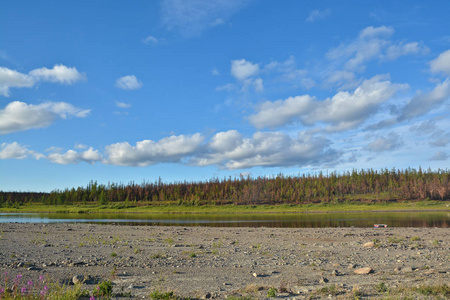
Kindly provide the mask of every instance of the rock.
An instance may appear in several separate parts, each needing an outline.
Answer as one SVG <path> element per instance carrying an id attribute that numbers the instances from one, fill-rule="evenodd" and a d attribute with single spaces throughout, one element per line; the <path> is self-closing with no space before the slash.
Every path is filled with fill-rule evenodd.
<path id="1" fill-rule="evenodd" d="M 413 268 L 411 267 L 405 267 L 401 269 L 402 273 L 408 273 L 413 272 Z"/>
<path id="2" fill-rule="evenodd" d="M 128 289 L 133 289 L 135 287 L 134 284 L 130 284 L 128 287 Z"/>
<path id="3" fill-rule="evenodd" d="M 26 270 L 32 270 L 37 271 L 41 270 L 41 269 L 35 266 L 31 266 Z"/>
<path id="4" fill-rule="evenodd" d="M 319 283 L 323 283 L 321 284 L 329 282 L 329 280 L 327 278 L 323 277 L 319 280 Z"/>
<path id="5" fill-rule="evenodd" d="M 259 276 L 256 272 L 252 274 L 254 277 L 258 277 Z"/>
<path id="6" fill-rule="evenodd" d="M 331 273 L 332 276 L 339 276 L 340 274 L 337 270 L 333 270 Z"/>
<path id="7" fill-rule="evenodd" d="M 77 284 L 83 283 L 84 281 L 84 276 L 82 275 L 75 275 L 72 279 L 72 283 L 76 285 Z"/>
<path id="8" fill-rule="evenodd" d="M 201 299 L 210 299 L 211 297 L 211 293 L 207 292 L 209 293 L 207 293 L 200 298 Z"/>
<path id="9" fill-rule="evenodd" d="M 351 264 L 346 268 L 348 269 L 352 269 L 356 268 L 356 265 L 355 264 Z"/>
<path id="10" fill-rule="evenodd" d="M 372 242 L 368 242 L 364 244 L 363 247 L 370 248 L 372 248 L 376 245 Z"/>
<path id="11" fill-rule="evenodd" d="M 354 273 L 357 274 L 366 274 L 373 273 L 373 269 L 369 267 L 364 267 L 366 268 L 362 268 L 354 270 Z"/>

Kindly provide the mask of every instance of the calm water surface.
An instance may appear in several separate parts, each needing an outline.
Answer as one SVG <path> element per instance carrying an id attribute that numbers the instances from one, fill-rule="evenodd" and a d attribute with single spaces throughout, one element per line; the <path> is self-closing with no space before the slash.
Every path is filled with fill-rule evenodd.
<path id="1" fill-rule="evenodd" d="M 27 213 L 0 213 L 0 223 L 10 223 L 14 222 L 25 223 L 104 223 L 109 224 L 162 226 L 166 225 L 232 227 L 288 227 L 293 228 L 342 227 L 371 227 L 375 224 L 386 224 L 390 227 L 450 227 L 450 212 L 415 212 L 375 213 L 367 212 L 365 213 L 316 213 L 306 214 L 302 213 L 292 214 L 149 214 L 87 214 Z"/>

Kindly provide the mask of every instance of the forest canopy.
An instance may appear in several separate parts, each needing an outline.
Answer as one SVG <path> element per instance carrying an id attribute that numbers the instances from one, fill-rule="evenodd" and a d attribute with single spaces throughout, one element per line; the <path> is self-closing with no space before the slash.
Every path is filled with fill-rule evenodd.
<path id="1" fill-rule="evenodd" d="M 165 204 L 188 205 L 211 205 L 234 204 L 238 205 L 281 204 L 339 203 L 348 201 L 357 202 L 382 202 L 406 200 L 450 200 L 450 172 L 446 169 L 437 171 L 407 168 L 403 170 L 354 170 L 341 173 L 334 172 L 328 173 L 305 174 L 297 176 L 285 176 L 281 174 L 270 177 L 261 177 L 213 178 L 207 181 L 193 182 L 178 182 L 166 183 L 160 178 L 154 182 L 143 181 L 140 185 L 133 182 L 126 184 L 109 183 L 106 185 L 91 181 L 85 187 L 81 187 L 61 190 L 55 190 L 49 193 L 27 192 L 8 192 L 0 191 L 0 205 L 6 207 L 28 203 L 38 203 L 50 205 L 69 204 L 98 204 L 103 205 L 124 202 L 137 205 L 152 205 Z"/>

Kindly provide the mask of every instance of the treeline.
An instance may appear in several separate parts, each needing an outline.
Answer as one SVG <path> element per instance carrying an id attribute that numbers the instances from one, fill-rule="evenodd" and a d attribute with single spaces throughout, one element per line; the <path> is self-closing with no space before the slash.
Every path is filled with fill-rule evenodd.
<path id="1" fill-rule="evenodd" d="M 338 203 L 348 201 L 373 202 L 380 202 L 406 200 L 450 200 L 450 171 L 444 170 L 433 171 L 429 169 L 425 171 L 408 168 L 403 170 L 354 170 L 350 172 L 340 173 L 335 172 L 327 173 L 306 174 L 298 176 L 289 176 L 279 175 L 271 177 L 245 177 L 220 179 L 216 178 L 207 181 L 197 182 L 181 182 L 165 183 L 160 179 L 155 182 L 104 185 L 92 180 L 87 186 L 62 190 L 55 190 L 49 193 L 0 192 L 0 205 L 5 206 L 14 206 L 22 203 L 33 202 L 51 205 L 56 204 L 90 204 L 94 203 L 102 205 L 118 203 L 133 205 L 172 204 L 184 205 L 223 204 L 249 204 L 253 205 L 262 204 L 303 204 L 323 202 L 328 203 Z"/>

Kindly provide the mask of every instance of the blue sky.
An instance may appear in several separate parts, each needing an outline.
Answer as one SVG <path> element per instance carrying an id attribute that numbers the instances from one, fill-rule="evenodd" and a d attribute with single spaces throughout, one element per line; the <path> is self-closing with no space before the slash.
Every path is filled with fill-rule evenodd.
<path id="1" fill-rule="evenodd" d="M 323 171 L 339 171 L 366 168 L 448 168 L 450 137 L 450 2 L 444 1 L 295 1 L 241 0 L 81 1 L 19 1 L 0 1 L 0 190 L 45 191 L 83 186 L 93 179 L 100 183 L 156 181 L 160 176 L 165 182 L 206 180 L 215 177 L 293 175 Z"/>

